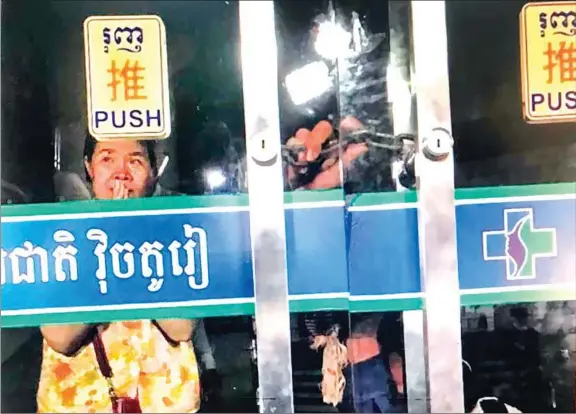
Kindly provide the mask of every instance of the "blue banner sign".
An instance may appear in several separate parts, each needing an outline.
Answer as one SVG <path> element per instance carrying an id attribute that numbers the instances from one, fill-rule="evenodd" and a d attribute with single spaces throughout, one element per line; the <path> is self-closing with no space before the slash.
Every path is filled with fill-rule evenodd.
<path id="1" fill-rule="evenodd" d="M 386 296 L 404 294 L 419 296 L 420 286 L 417 208 L 417 203 L 397 203 L 377 205 L 366 204 L 361 196 L 354 205 L 349 208 L 349 225 L 348 232 L 350 240 L 348 253 L 350 286 L 350 295 L 355 296 Z"/>
<path id="2" fill-rule="evenodd" d="M 238 298 L 251 298 L 253 294 L 248 213 L 231 208 L 223 212 L 167 211 L 137 211 L 129 215 L 101 217 L 97 212 L 77 218 L 73 215 L 56 219 L 28 217 L 25 222 L 20 218 L 7 218 L 3 224 L 2 257 L 3 313 L 25 309 L 46 312 L 58 307 L 72 308 L 171 302 L 179 302 L 183 305 L 190 301 Z"/>
<path id="3" fill-rule="evenodd" d="M 2 212 L 2 314 L 4 326 L 18 326 L 52 322 L 90 321 L 139 317 L 210 316 L 253 312 L 253 285 L 247 198 L 243 196 L 213 196 L 209 197 L 175 197 L 117 202 L 82 202 L 53 205 L 3 207 Z M 292 310 L 348 309 L 358 311 L 418 308 L 422 306 L 417 225 L 416 193 L 359 195 L 346 207 L 339 191 L 287 195 L 286 216 L 288 278 Z M 464 303 L 473 303 L 529 300 L 536 294 L 559 292 L 565 300 L 576 296 L 576 197 L 571 184 L 527 187 L 464 190 L 457 193 L 457 225 L 460 284 Z"/>
<path id="4" fill-rule="evenodd" d="M 523 198 L 507 197 L 498 199 L 470 200 L 460 200 L 457 209 L 458 247 L 460 286 L 464 291 L 504 291 L 533 289 L 534 287 L 559 288 L 565 287 L 574 295 L 576 284 L 576 196 L 572 194 L 537 195 Z"/>
<path id="5" fill-rule="evenodd" d="M 576 185 L 571 184 L 486 188 L 456 191 L 457 242 L 459 279 L 463 305 L 540 300 L 576 299 Z M 422 302 L 420 277 L 416 194 L 374 194 L 357 196 L 349 210 L 349 247 L 348 251 L 350 298 L 350 309 L 354 311 L 385 310 L 393 306 L 407 310 Z"/>
<path id="6" fill-rule="evenodd" d="M 2 314 L 5 323 L 13 317 L 59 321 L 69 317 L 68 313 L 79 312 L 86 318 L 86 312 L 115 312 L 119 315 L 142 315 L 142 310 L 172 309 L 173 316 L 185 309 L 194 315 L 203 310 L 208 315 L 252 312 L 253 304 L 253 287 L 248 208 L 244 196 L 215 196 L 210 205 L 190 207 L 199 199 L 192 197 L 169 197 L 164 204 L 160 198 L 128 201 L 123 211 L 99 212 L 112 204 L 108 202 L 92 202 L 101 206 L 89 206 L 93 212 L 76 212 L 89 205 L 85 203 L 60 204 L 59 208 L 67 213 L 5 216 L 13 208 L 3 208 L 2 227 Z M 344 205 L 340 191 L 321 194 L 321 201 L 298 201 L 287 204 L 286 213 L 288 254 L 287 261 L 290 276 L 289 293 L 300 304 L 297 309 L 315 308 L 318 302 L 330 307 L 347 308 L 348 291 Z M 50 205 L 17 207 L 16 212 L 36 207 L 49 211 Z"/>
<path id="7" fill-rule="evenodd" d="M 458 258 L 460 277 L 460 288 L 465 289 L 516 287 L 538 284 L 555 285 L 574 283 L 576 275 L 576 206 L 573 196 L 559 196 L 546 200 L 501 201 L 488 204 L 464 204 L 457 207 L 458 233 Z"/>

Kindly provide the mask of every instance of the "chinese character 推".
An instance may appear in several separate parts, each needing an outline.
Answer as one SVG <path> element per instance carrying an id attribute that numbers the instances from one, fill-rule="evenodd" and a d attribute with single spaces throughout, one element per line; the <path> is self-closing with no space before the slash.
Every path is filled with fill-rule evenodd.
<path id="1" fill-rule="evenodd" d="M 554 50 L 552 43 L 548 42 L 547 50 L 544 53 L 547 59 L 547 63 L 543 68 L 548 74 L 547 84 L 554 82 L 556 70 L 558 72 L 560 83 L 569 82 L 576 82 L 576 49 L 575 42 L 569 42 L 562 41 L 559 44 L 558 50 Z"/>
<path id="2" fill-rule="evenodd" d="M 116 61 L 112 59 L 110 68 L 106 71 L 110 74 L 110 82 L 106 86 L 112 89 L 112 94 L 111 101 L 117 101 L 118 86 L 122 85 L 124 93 L 124 101 L 146 99 L 146 96 L 140 94 L 144 87 L 139 81 L 143 81 L 144 77 L 138 74 L 146 69 L 140 66 L 138 60 L 136 60 L 132 63 L 129 59 L 125 61 L 124 65 L 121 69 L 116 67 Z"/>

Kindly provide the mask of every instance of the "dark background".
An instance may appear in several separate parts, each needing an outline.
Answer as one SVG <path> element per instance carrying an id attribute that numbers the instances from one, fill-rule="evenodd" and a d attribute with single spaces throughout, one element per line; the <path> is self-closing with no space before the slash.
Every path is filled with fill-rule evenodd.
<path id="1" fill-rule="evenodd" d="M 82 23 L 87 16 L 102 14 L 157 14 L 164 20 L 167 32 L 171 92 L 173 96 L 173 133 L 163 149 L 171 155 L 168 168 L 161 182 L 166 188 L 199 195 L 205 191 L 200 172 L 204 166 L 227 163 L 227 150 L 234 146 L 241 153 L 243 149 L 243 105 L 239 54 L 238 3 L 221 1 L 51 1 L 9 0 L 2 3 L 2 179 L 17 186 L 30 196 L 32 202 L 54 201 L 52 177 L 55 169 L 83 174 L 82 153 L 86 131 L 86 108 Z"/>
<path id="2" fill-rule="evenodd" d="M 204 194 L 200 173 L 206 166 L 217 164 L 226 166 L 230 161 L 228 150 L 234 146 L 237 159 L 243 155 L 243 108 L 239 57 L 237 3 L 221 1 L 125 1 L 117 2 L 7 0 L 2 3 L 2 179 L 24 191 L 32 202 L 54 201 L 52 177 L 56 161 L 62 170 L 82 173 L 81 152 L 85 130 L 85 101 L 81 23 L 90 14 L 121 13 L 158 13 L 166 22 L 175 119 L 173 136 L 170 145 L 171 161 L 162 182 L 166 187 L 192 194 Z M 512 0 L 505 2 L 446 2 L 453 128 L 456 140 L 457 186 L 470 186 L 541 183 L 574 181 L 576 168 L 576 126 L 572 124 L 527 125 L 522 119 L 519 62 L 518 15 L 524 2 Z M 279 78 L 306 62 L 307 37 L 314 17 L 327 11 L 328 1 L 310 0 L 306 4 L 287 1 L 277 1 L 277 24 L 279 48 Z M 280 88 L 281 134 L 286 139 L 299 127 L 312 125 L 326 114 L 336 112 L 338 103 L 334 96 L 315 116 L 306 115 L 291 106 L 285 90 Z M 356 10 L 373 33 L 387 32 L 387 2 L 364 0 L 335 2 L 337 12 Z"/>

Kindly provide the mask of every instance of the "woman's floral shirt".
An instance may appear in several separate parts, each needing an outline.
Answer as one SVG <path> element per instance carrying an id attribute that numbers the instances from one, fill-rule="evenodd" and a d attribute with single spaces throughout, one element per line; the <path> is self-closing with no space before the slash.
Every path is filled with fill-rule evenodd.
<path id="1" fill-rule="evenodd" d="M 195 354 L 190 342 L 180 344 L 176 346 L 169 344 L 159 329 L 149 320 L 128 322 L 113 322 L 101 334 L 107 355 L 113 374 L 113 383 L 116 394 L 120 397 L 138 397 L 142 411 L 146 413 L 192 413 L 198 411 L 200 403 L 200 389 L 198 369 Z M 112 413 L 112 407 L 107 382 L 99 370 L 93 346 L 87 345 L 71 358 L 53 351 L 44 340 L 42 366 L 37 397 L 38 413 Z"/>

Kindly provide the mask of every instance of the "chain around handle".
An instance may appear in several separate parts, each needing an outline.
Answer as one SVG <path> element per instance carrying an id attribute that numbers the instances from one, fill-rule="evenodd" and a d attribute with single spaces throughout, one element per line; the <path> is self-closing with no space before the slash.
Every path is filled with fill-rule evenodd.
<path id="1" fill-rule="evenodd" d="M 391 151 L 401 156 L 405 146 L 404 141 L 415 142 L 416 138 L 413 134 L 403 133 L 397 135 L 381 133 L 369 128 L 365 128 L 346 133 L 340 140 L 338 130 L 334 130 L 333 134 L 324 142 L 320 153 L 314 161 L 299 161 L 299 155 L 307 149 L 304 145 L 292 146 L 282 145 L 282 156 L 285 166 L 294 168 L 295 175 L 287 187 L 294 189 L 305 185 L 312 181 L 320 171 L 325 161 L 332 157 L 339 156 L 349 145 L 361 143 L 377 150 L 384 150 Z M 414 166 L 414 148 L 402 157 L 402 171 L 400 175 L 401 184 L 407 188 L 411 188 L 415 185 Z"/>

